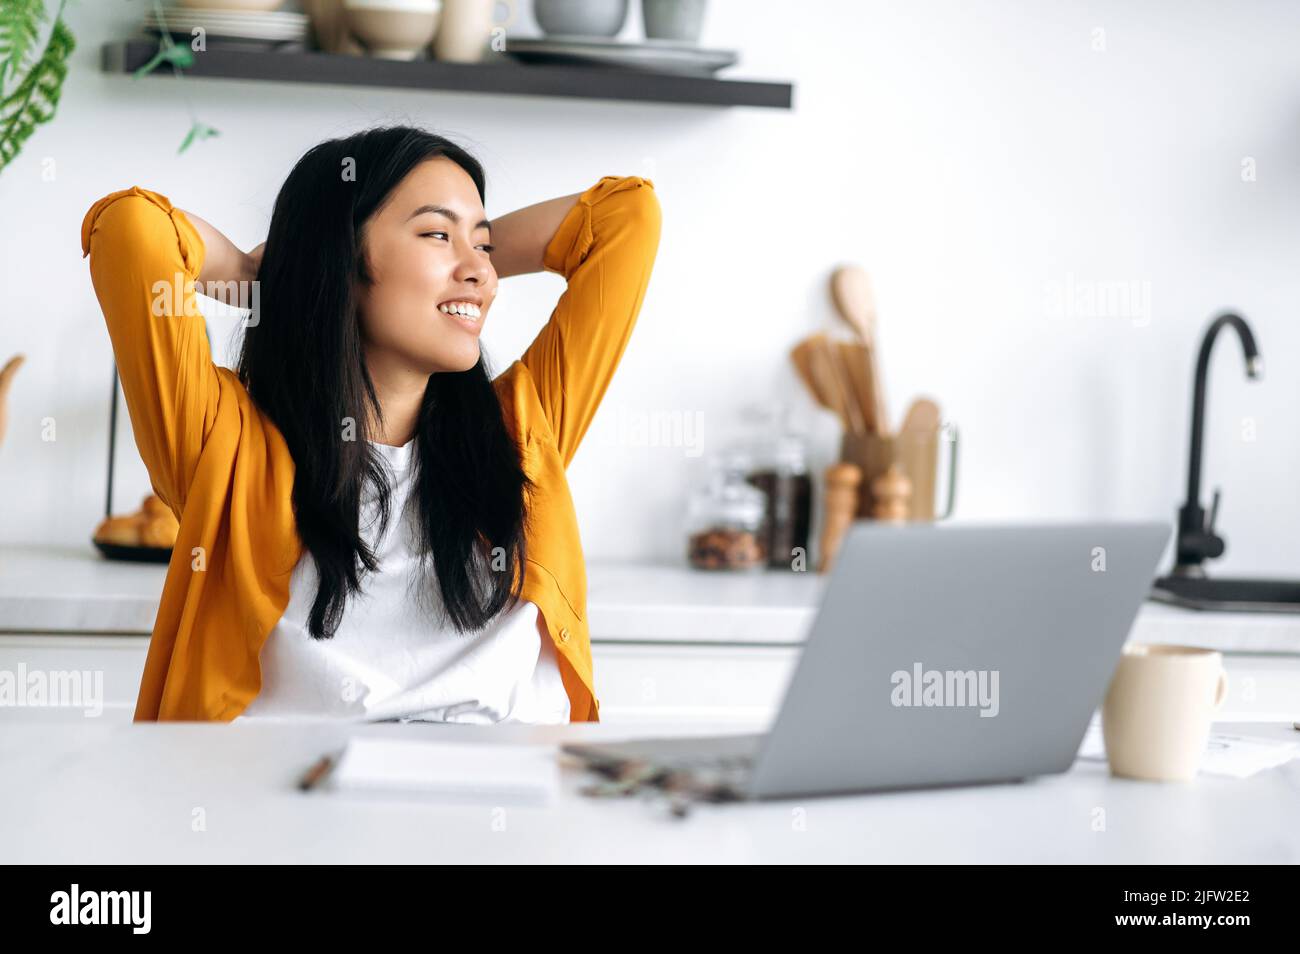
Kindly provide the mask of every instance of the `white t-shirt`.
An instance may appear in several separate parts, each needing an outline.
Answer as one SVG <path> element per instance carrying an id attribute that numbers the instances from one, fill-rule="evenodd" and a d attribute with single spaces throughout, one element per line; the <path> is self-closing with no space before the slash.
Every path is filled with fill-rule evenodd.
<path id="1" fill-rule="evenodd" d="M 485 724 L 502 722 L 563 723 L 569 720 L 569 700 L 561 679 L 555 650 L 537 605 L 521 600 L 476 633 L 441 632 L 431 606 L 442 607 L 436 581 L 421 565 L 416 553 L 415 504 L 407 507 L 413 488 L 413 440 L 402 447 L 370 442 L 390 467 L 391 511 L 387 532 L 377 545 L 378 510 L 368 484 L 361 505 L 361 533 L 380 561 L 379 570 L 363 576 L 363 592 L 349 596 L 341 623 L 332 639 L 315 640 L 306 627 L 319 579 L 314 559 L 306 549 L 291 576 L 290 603 L 261 650 L 262 691 L 237 719 L 317 719 L 427 721 Z"/>

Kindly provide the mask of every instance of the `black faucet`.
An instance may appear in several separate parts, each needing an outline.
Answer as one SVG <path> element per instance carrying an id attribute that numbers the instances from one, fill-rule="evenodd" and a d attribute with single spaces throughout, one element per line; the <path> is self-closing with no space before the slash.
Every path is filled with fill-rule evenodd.
<path id="1" fill-rule="evenodd" d="M 1239 336 L 1245 356 L 1247 378 L 1254 380 L 1262 376 L 1262 362 L 1251 330 L 1243 318 L 1235 314 L 1225 313 L 1215 318 L 1205 333 L 1198 356 L 1194 384 L 1187 500 L 1179 512 L 1175 565 L 1173 571 L 1174 576 L 1203 577 L 1202 561 L 1220 557 L 1225 549 L 1225 540 L 1214 532 L 1220 493 L 1215 489 L 1208 521 L 1200 502 L 1200 486 L 1206 381 L 1211 352 L 1218 333 L 1226 325 L 1231 326 Z"/>

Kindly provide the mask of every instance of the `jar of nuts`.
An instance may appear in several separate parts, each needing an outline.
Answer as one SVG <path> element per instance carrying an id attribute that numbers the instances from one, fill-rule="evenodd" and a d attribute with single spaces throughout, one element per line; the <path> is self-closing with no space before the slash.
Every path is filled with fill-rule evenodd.
<path id="1" fill-rule="evenodd" d="M 695 568 L 711 570 L 749 570 L 762 568 L 767 563 L 766 525 L 767 495 L 747 481 L 746 476 L 752 468 L 753 460 L 740 451 L 732 450 L 712 460 L 707 484 L 689 498 L 687 527 L 689 564 Z"/>

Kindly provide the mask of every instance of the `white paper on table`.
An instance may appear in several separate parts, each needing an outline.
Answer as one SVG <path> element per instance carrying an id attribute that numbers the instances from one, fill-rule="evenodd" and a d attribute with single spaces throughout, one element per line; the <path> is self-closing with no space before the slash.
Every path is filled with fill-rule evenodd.
<path id="1" fill-rule="evenodd" d="M 1206 751 L 1199 768 L 1200 773 L 1237 778 L 1247 778 L 1263 770 L 1279 766 L 1300 755 L 1300 743 L 1288 742 L 1228 733 L 1211 732 Z M 1100 724 L 1094 720 L 1089 726 L 1078 753 L 1078 758 L 1104 761 L 1106 757 L 1103 736 Z"/>
<path id="2" fill-rule="evenodd" d="M 351 738 L 328 778 L 327 787 L 337 791 L 377 793 L 486 804 L 548 804 L 555 798 L 559 788 L 559 771 L 554 747 L 531 745 L 480 744 L 356 737 Z"/>

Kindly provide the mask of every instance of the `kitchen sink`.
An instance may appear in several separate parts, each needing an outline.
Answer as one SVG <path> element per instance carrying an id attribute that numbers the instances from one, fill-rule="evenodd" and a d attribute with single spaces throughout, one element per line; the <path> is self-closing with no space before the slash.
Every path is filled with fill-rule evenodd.
<path id="1" fill-rule="evenodd" d="M 1166 576 L 1156 580 L 1150 597 L 1155 600 L 1192 609 L 1246 612 L 1277 612 L 1300 613 L 1300 581 L 1233 578 L 1218 578 Z"/>

